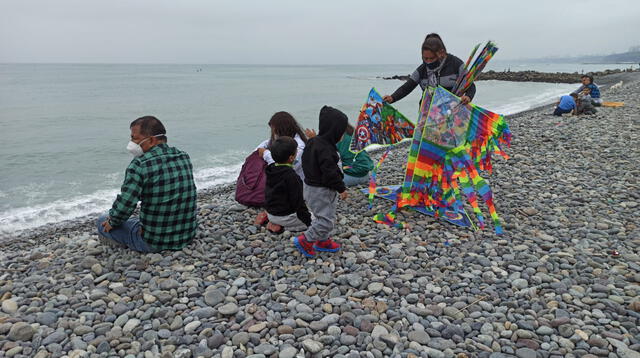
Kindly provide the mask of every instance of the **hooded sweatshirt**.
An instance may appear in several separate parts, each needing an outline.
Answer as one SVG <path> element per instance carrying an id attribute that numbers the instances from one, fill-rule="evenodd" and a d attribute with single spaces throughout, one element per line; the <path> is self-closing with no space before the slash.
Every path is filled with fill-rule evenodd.
<path id="1" fill-rule="evenodd" d="M 343 181 L 343 175 L 338 165 L 339 159 L 336 145 L 340 140 L 344 134 L 347 126 L 348 120 L 347 116 L 339 110 L 325 105 L 320 111 L 319 120 L 319 130 L 318 135 L 308 141 L 302 156 L 302 166 L 305 177 L 304 181 L 307 185 L 321 187 L 326 187 L 335 190 L 339 193 L 345 192 L 346 188 Z"/>
<path id="2" fill-rule="evenodd" d="M 269 214 L 277 216 L 285 216 L 295 213 L 300 220 L 307 225 L 310 225 L 311 219 L 310 215 L 303 198 L 303 186 L 302 181 L 292 167 L 288 165 L 280 165 L 273 163 L 266 168 L 265 207 Z"/>

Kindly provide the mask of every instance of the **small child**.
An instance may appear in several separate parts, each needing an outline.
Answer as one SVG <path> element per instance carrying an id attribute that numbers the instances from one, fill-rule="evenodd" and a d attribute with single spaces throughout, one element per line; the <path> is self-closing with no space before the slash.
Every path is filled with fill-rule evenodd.
<path id="1" fill-rule="evenodd" d="M 271 157 L 275 161 L 266 168 L 265 205 L 269 222 L 267 228 L 271 232 L 277 233 L 287 230 L 291 232 L 305 231 L 311 222 L 311 217 L 303 198 L 303 184 L 293 167 L 297 151 L 297 141 L 287 136 L 280 136 L 271 143 Z"/>
<path id="2" fill-rule="evenodd" d="M 569 95 L 565 95 L 561 96 L 560 100 L 556 108 L 553 113 L 554 116 L 562 116 L 562 114 L 574 112 L 575 114 L 576 106 L 576 101 L 578 97 L 577 93 L 572 93 Z"/>
<path id="3" fill-rule="evenodd" d="M 584 114 L 590 115 L 596 113 L 596 109 L 593 105 L 590 95 L 590 88 L 586 88 L 581 92 L 579 93 L 579 97 L 577 101 L 576 109 L 577 115 Z"/>
<path id="4" fill-rule="evenodd" d="M 338 194 L 342 200 L 348 198 L 342 172 L 338 165 L 339 159 L 336 145 L 343 137 L 347 126 L 348 120 L 347 116 L 340 111 L 325 105 L 321 110 L 319 116 L 319 131 L 317 136 L 309 140 L 302 155 L 302 167 L 305 175 L 304 184 L 304 197 L 314 215 L 310 227 L 301 235 L 293 238 L 294 244 L 303 255 L 310 258 L 315 257 L 316 251 L 335 252 L 339 251 L 340 245 L 330 239 L 335 227 L 337 199 Z"/>

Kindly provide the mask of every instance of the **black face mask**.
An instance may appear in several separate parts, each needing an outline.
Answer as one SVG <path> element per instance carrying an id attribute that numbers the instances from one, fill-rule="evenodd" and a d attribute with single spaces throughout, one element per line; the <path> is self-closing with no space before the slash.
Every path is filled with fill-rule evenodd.
<path id="1" fill-rule="evenodd" d="M 433 70 L 439 67 L 440 65 L 440 60 L 436 60 L 436 61 L 429 63 L 427 63 L 425 62 L 426 67 L 431 70 Z"/>

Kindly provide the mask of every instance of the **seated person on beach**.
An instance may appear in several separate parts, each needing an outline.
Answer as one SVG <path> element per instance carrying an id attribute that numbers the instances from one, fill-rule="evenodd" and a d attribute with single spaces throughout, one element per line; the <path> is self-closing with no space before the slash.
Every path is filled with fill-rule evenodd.
<path id="1" fill-rule="evenodd" d="M 265 162 L 269 165 L 275 162 L 272 156 L 270 148 L 271 145 L 278 137 L 285 136 L 293 138 L 297 143 L 296 157 L 293 163 L 293 169 L 300 179 L 304 181 L 304 175 L 301 163 L 301 157 L 307 142 L 307 138 L 304 132 L 294 117 L 289 112 L 281 111 L 274 114 L 270 119 L 268 123 L 270 130 L 270 138 L 260 143 L 256 149 Z M 263 210 L 259 212 L 254 221 L 254 225 L 264 225 L 268 222 L 267 212 Z M 256 190 L 261 190 L 265 188 L 256 188 Z"/>
<path id="2" fill-rule="evenodd" d="M 108 214 L 100 217 L 97 222 L 97 228 L 100 236 L 139 252 L 156 252 L 167 249 L 178 250 L 189 244 L 195 237 L 197 227 L 196 204 L 196 188 L 194 183 L 190 158 L 188 154 L 173 147 L 168 146 L 165 127 L 158 119 L 152 116 L 145 116 L 135 120 L 130 124 L 131 139 L 126 148 L 134 157 L 126 169 L 124 181 L 121 190 Z M 142 201 L 139 218 L 130 218 L 137 206 L 138 201 Z"/>
<path id="3" fill-rule="evenodd" d="M 270 144 L 277 138 L 281 136 L 287 136 L 293 138 L 297 143 L 296 159 L 293 165 L 294 170 L 302 180 L 304 180 L 304 176 L 301 165 L 301 157 L 305 147 L 307 140 L 303 130 L 293 116 L 287 112 L 282 111 L 274 114 L 271 118 L 268 123 L 271 131 L 270 138 L 264 141 L 258 145 L 257 150 L 268 165 L 274 163 L 270 149 Z"/>
<path id="4" fill-rule="evenodd" d="M 365 184 L 369 183 L 369 172 L 373 169 L 374 165 L 369 155 L 366 151 L 362 151 L 356 154 L 352 153 L 349 149 L 353 134 L 355 129 L 352 125 L 347 124 L 347 128 L 341 141 L 336 144 L 342 164 L 342 169 L 344 176 L 343 181 L 346 187 Z M 307 129 L 304 131 L 309 139 L 316 136 L 315 130 Z"/>
<path id="5" fill-rule="evenodd" d="M 576 105 L 576 111 L 578 115 L 584 114 L 588 115 L 595 114 L 597 110 L 593 105 L 589 94 L 590 90 L 589 88 L 585 88 L 583 91 L 578 94 L 578 99 Z"/>
<path id="6" fill-rule="evenodd" d="M 311 217 L 303 198 L 303 182 L 293 169 L 293 163 L 296 157 L 297 143 L 292 137 L 280 136 L 271 143 L 271 156 L 275 162 L 266 167 L 265 205 L 269 222 L 266 229 L 275 233 L 285 230 L 292 232 L 300 232 L 306 230 L 311 222 Z"/>
<path id="7" fill-rule="evenodd" d="M 593 77 L 589 75 L 582 75 L 581 77 L 582 85 L 572 93 L 579 94 L 585 89 L 589 89 L 589 92 L 591 99 L 592 104 L 596 106 L 602 106 L 602 99 L 600 95 L 600 91 L 598 86 L 593 83 Z"/>
<path id="8" fill-rule="evenodd" d="M 577 93 L 572 93 L 569 95 L 565 95 L 561 96 L 560 100 L 558 103 L 556 108 L 553 113 L 554 116 L 561 116 L 564 114 L 573 112 L 575 115 L 576 107 L 576 101 L 578 97 Z"/>

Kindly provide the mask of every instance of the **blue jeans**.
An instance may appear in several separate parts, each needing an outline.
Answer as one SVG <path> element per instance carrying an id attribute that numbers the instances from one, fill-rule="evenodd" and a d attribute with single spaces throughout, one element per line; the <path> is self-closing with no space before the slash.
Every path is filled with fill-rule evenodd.
<path id="1" fill-rule="evenodd" d="M 144 253 L 156 252 L 160 251 L 149 246 L 143 239 L 141 233 L 142 226 L 138 218 L 131 218 L 117 227 L 113 227 L 110 232 L 105 232 L 102 224 L 107 220 L 108 216 L 107 214 L 102 214 L 97 221 L 97 229 L 100 236 L 106 238 L 123 245 L 133 250 Z"/>
<path id="2" fill-rule="evenodd" d="M 556 107 L 556 108 L 553 114 L 555 116 L 562 116 L 562 114 L 570 113 L 573 110 L 571 109 L 561 109 L 560 107 Z"/>
<path id="3" fill-rule="evenodd" d="M 343 183 L 344 181 L 345 186 L 349 187 L 350 186 L 360 185 L 369 183 L 369 177 L 370 176 L 366 175 L 362 177 L 357 177 L 351 176 L 347 174 L 344 174 Z"/>

